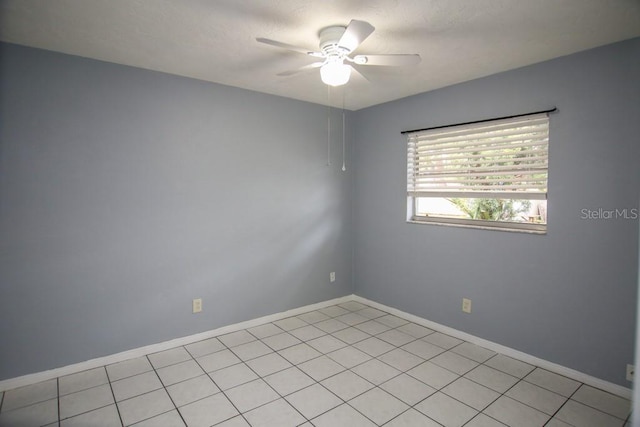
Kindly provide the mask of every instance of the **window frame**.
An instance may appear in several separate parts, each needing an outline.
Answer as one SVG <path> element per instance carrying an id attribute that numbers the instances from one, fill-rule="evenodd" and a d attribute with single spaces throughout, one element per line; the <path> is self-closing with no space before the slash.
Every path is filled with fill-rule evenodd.
<path id="1" fill-rule="evenodd" d="M 469 218 L 458 218 L 435 215 L 417 215 L 418 199 L 427 197 L 424 191 L 415 191 L 415 182 L 410 182 L 412 173 L 415 181 L 415 168 L 411 168 L 413 164 L 410 152 L 412 145 L 410 136 L 438 129 L 451 128 L 454 133 L 456 128 L 469 127 L 477 124 L 479 128 L 483 125 L 493 121 L 532 117 L 544 114 L 546 119 L 546 129 L 547 135 L 550 129 L 549 113 L 557 110 L 555 108 L 550 110 L 512 116 L 437 127 L 403 132 L 407 137 L 407 202 L 406 219 L 407 223 L 440 225 L 457 227 L 539 234 L 547 234 L 548 214 L 546 223 L 537 223 L 499 220 L 495 221 Z M 548 159 L 549 149 L 547 137 L 546 148 L 546 189 L 542 198 L 540 193 L 533 195 L 523 191 L 520 197 L 510 197 L 515 194 L 506 194 L 499 191 L 494 192 L 488 191 L 476 193 L 474 197 L 470 197 L 468 193 L 461 194 L 459 198 L 468 199 L 478 198 L 522 200 L 548 200 Z M 433 198 L 443 198 L 442 194 L 434 193 Z M 413 188 L 413 193 L 409 188 Z"/>

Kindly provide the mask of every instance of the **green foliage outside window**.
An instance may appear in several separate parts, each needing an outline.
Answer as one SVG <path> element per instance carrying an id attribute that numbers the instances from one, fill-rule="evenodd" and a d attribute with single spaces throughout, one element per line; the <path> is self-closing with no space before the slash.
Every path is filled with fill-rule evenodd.
<path id="1" fill-rule="evenodd" d="M 472 219 L 496 221 L 510 221 L 517 220 L 520 214 L 526 214 L 531 209 L 531 202 L 527 200 L 523 200 L 517 201 L 513 200 L 480 198 L 476 199 L 456 198 L 450 198 L 449 201 L 455 205 Z"/>

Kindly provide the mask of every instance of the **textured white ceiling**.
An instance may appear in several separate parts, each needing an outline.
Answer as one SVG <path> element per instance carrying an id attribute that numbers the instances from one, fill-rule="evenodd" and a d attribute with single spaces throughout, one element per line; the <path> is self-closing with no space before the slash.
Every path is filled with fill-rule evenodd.
<path id="1" fill-rule="evenodd" d="M 418 53 L 423 57 L 419 66 L 406 68 L 366 67 L 367 81 L 355 77 L 345 88 L 331 89 L 331 104 L 341 107 L 343 94 L 346 108 L 354 110 L 614 42 L 640 36 L 640 0 L 225 0 L 0 0 L 0 40 L 30 46 L 185 76 L 327 105 L 327 87 L 321 83 L 318 70 L 281 78 L 276 73 L 314 62 L 314 58 L 257 43 L 255 37 L 265 37 L 317 50 L 319 29 L 332 25 L 347 25 L 351 19 L 365 20 L 377 30 L 361 45 L 355 54 Z"/>

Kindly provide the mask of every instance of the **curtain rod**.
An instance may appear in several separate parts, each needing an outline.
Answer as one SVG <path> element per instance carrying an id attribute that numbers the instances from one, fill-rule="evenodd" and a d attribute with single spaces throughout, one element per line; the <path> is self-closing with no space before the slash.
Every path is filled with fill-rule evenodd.
<path id="1" fill-rule="evenodd" d="M 418 132 L 432 130 L 457 126 L 487 122 L 505 119 L 517 118 L 536 114 L 556 112 L 558 108 L 554 107 L 550 109 L 528 113 L 502 117 L 498 117 L 489 119 L 473 121 L 468 122 L 445 125 L 412 130 L 402 131 L 401 134 L 404 134 Z"/>

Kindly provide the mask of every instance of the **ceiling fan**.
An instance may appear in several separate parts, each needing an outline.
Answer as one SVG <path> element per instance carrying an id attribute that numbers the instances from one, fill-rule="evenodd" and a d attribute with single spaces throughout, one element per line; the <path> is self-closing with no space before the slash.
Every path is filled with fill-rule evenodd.
<path id="1" fill-rule="evenodd" d="M 320 73 L 323 83 L 332 86 L 339 86 L 347 83 L 354 68 L 351 64 L 359 65 L 388 66 L 404 66 L 417 64 L 422 60 L 418 54 L 408 54 L 350 55 L 375 29 L 372 25 L 364 21 L 352 20 L 347 27 L 339 26 L 333 26 L 322 29 L 319 34 L 320 41 L 319 46 L 321 51 L 315 51 L 265 38 L 256 38 L 258 42 L 282 48 L 321 59 L 323 60 L 306 65 L 297 69 L 283 72 L 277 75 L 286 76 L 313 69 L 320 68 Z"/>

